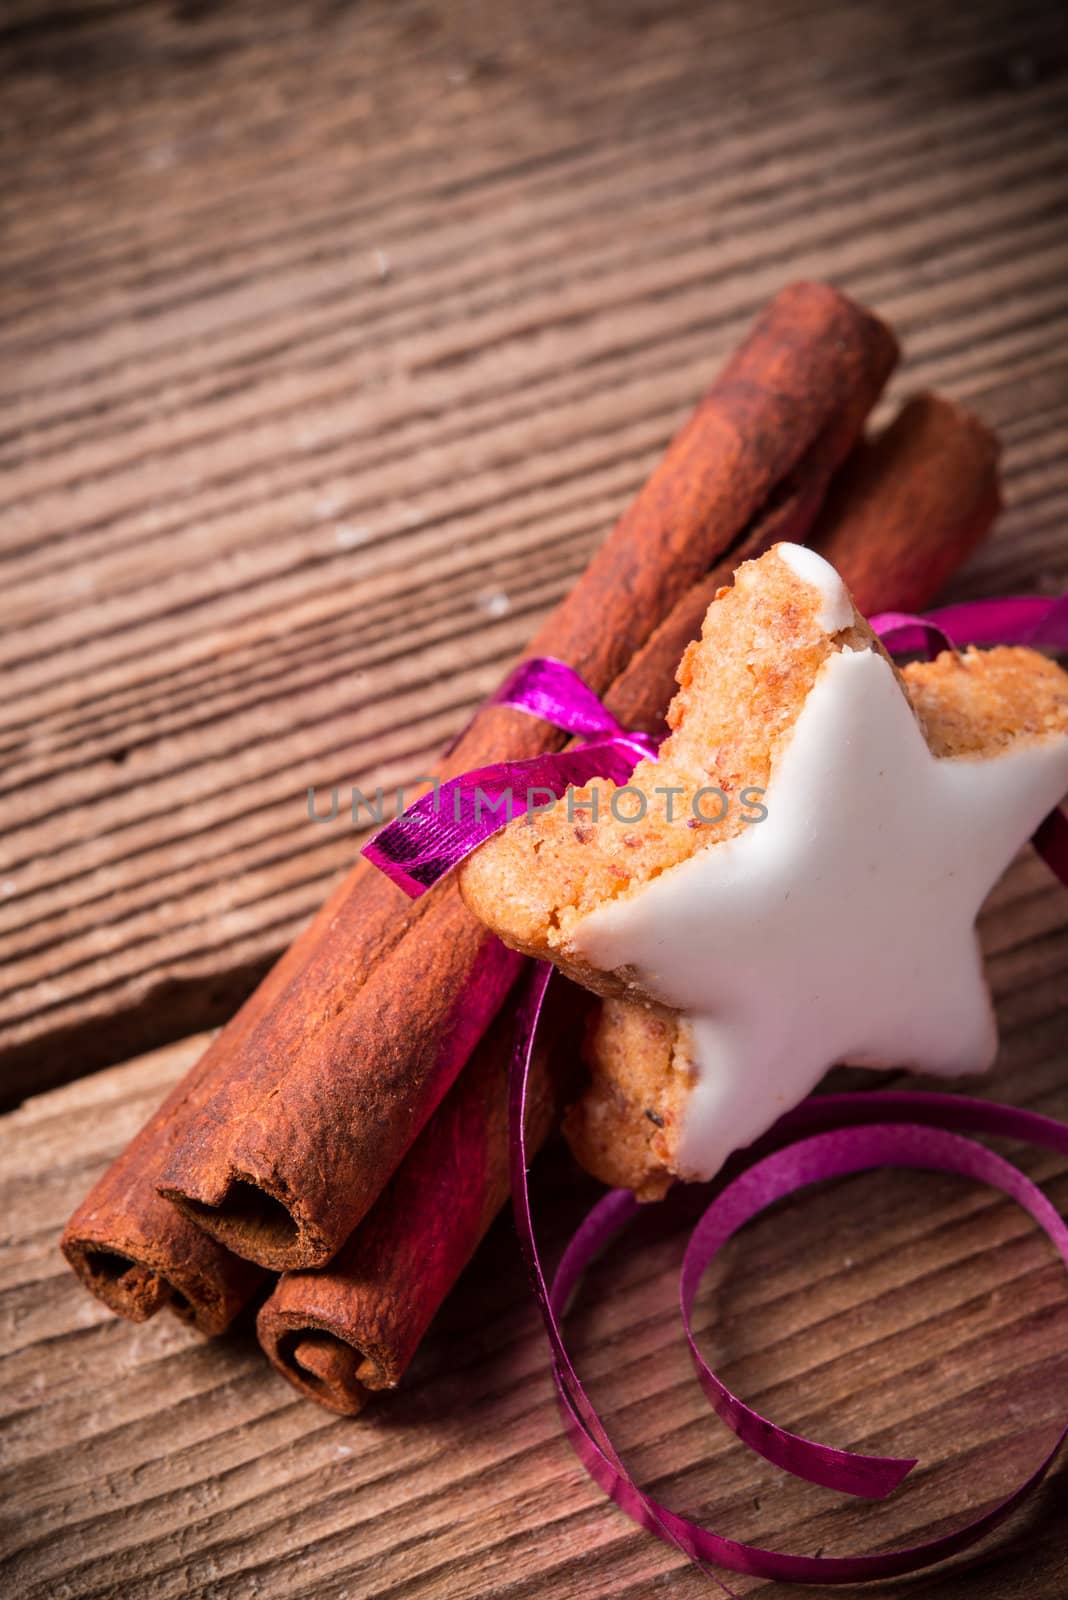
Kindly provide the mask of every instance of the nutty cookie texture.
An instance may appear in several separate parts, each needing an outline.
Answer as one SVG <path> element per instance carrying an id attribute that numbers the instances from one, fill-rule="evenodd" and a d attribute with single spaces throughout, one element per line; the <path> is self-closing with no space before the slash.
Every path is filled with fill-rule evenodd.
<path id="1" fill-rule="evenodd" d="M 614 786 L 605 780 L 568 796 L 530 822 L 518 820 L 479 850 L 462 870 L 461 888 L 468 905 L 509 944 L 554 964 L 605 998 L 588 1034 L 586 1053 L 592 1079 L 588 1091 L 567 1113 L 564 1131 L 579 1161 L 606 1182 L 632 1188 L 641 1199 L 658 1198 L 680 1170 L 679 1143 L 697 1076 L 685 1018 L 657 1001 L 634 970 L 594 968 L 576 947 L 576 932 L 585 917 L 602 906 L 634 898 L 658 876 L 756 825 L 751 791 L 764 791 L 823 665 L 837 652 L 884 652 L 841 588 L 829 587 L 803 551 L 779 545 L 759 560 L 742 566 L 708 611 L 700 640 L 689 646 L 678 671 L 679 690 L 667 715 L 671 732 L 657 760 L 640 763 L 613 812 Z M 1068 732 L 1068 674 L 1034 651 L 1017 647 L 942 653 L 936 661 L 907 664 L 896 677 L 934 757 L 984 758 Z M 703 805 L 698 797 L 717 790 L 728 804 Z M 641 799 L 646 803 L 642 819 L 625 820 Z M 842 785 L 851 781 L 848 752 L 842 762 Z M 718 821 L 698 820 L 708 810 Z"/>

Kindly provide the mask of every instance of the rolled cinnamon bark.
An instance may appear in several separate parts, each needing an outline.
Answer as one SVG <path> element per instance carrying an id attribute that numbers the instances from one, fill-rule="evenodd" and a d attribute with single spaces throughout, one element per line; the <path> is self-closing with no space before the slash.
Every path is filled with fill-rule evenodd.
<path id="1" fill-rule="evenodd" d="M 790 503 L 794 537 L 801 537 L 822 495 L 828 473 L 858 432 L 896 357 L 895 342 L 883 326 L 822 285 L 799 285 L 782 293 L 673 445 L 667 457 L 595 559 L 585 580 L 542 630 L 530 651 L 568 654 L 593 679 L 599 650 L 607 673 L 655 621 L 668 599 L 738 535 L 739 560 L 765 505 Z M 86 1286 L 119 1314 L 141 1321 L 165 1304 L 209 1334 L 225 1327 L 261 1278 L 156 1193 L 156 1179 L 209 1103 L 215 1116 L 232 1115 L 254 1093 L 254 1060 L 266 1047 L 255 1031 L 267 1018 L 266 1067 L 286 1056 L 285 1017 L 290 1017 L 302 1040 L 333 1006 L 345 1011 L 375 966 L 434 902 L 410 902 L 366 863 L 360 862 L 205 1054 L 96 1185 L 64 1231 L 63 1250 Z M 554 737 L 530 719 L 493 707 L 453 752 L 452 771 L 505 754 L 530 754 Z M 226 1188 L 230 1220 L 236 1215 L 244 1232 L 287 1231 L 289 1216 L 270 1191 L 237 1176 Z M 448 917 L 438 916 L 437 936 L 448 937 Z"/>
<path id="2" fill-rule="evenodd" d="M 213 1072 L 224 1052 L 248 1035 L 299 965 L 304 951 L 330 921 L 344 886 L 339 885 L 315 917 L 210 1047 L 97 1182 L 68 1223 L 60 1243 L 67 1260 L 87 1288 L 119 1315 L 140 1323 L 165 1307 L 209 1336 L 223 1331 L 266 1277 L 262 1269 L 231 1254 L 158 1195 L 154 1182 L 168 1150 L 214 1089 Z"/>
<path id="3" fill-rule="evenodd" d="M 438 1309 L 509 1193 L 508 1073 L 514 1018 L 509 1004 L 501 1012 L 369 1213 L 326 1270 L 285 1273 L 256 1319 L 259 1339 L 272 1364 L 304 1395 L 333 1410 L 350 1415 L 359 1411 L 372 1391 L 395 1387 Z M 527 1119 L 529 1149 L 537 1149 L 560 1114 L 569 1089 L 564 1074 L 578 1061 L 581 1021 L 588 997 L 562 982 L 550 990 L 532 1064 Z"/>
<path id="4" fill-rule="evenodd" d="M 377 1204 L 325 1270 L 285 1273 L 258 1314 L 258 1337 L 272 1363 L 302 1394 L 335 1411 L 356 1414 L 374 1390 L 395 1386 L 440 1306 L 508 1195 L 507 1076 L 510 1044 L 506 1010 L 434 1115 Z M 812 530 L 812 539 L 871 611 L 926 605 L 989 530 L 1000 503 L 997 442 L 974 416 L 934 395 L 913 398 L 885 431 L 857 448 Z M 612 689 L 613 710 L 631 726 L 653 726 L 667 707 L 678 659 L 699 628 L 719 581 L 715 576 L 683 598 Z M 566 1023 L 566 1007 L 583 1005 L 582 992 L 558 978 L 555 1036 L 541 1032 L 531 1078 L 545 1107 L 544 1073 Z M 767 519 L 775 537 L 790 537 L 789 512 Z M 548 1123 L 528 1129 L 528 1147 L 534 1151 Z"/>
<path id="5" fill-rule="evenodd" d="M 465 910 L 454 885 L 447 883 L 398 916 L 400 893 L 383 879 L 369 887 L 358 870 L 296 972 L 251 1028 L 224 1035 L 213 1049 L 213 1093 L 170 1142 L 159 1190 L 226 1247 L 273 1270 L 325 1264 L 365 1214 L 467 1059 L 515 976 L 516 965 Z M 799 283 L 778 295 L 676 439 L 631 508 L 529 650 L 567 660 L 602 695 L 675 604 L 711 566 L 738 548 L 783 491 L 798 493 L 794 478 L 817 442 L 831 440 L 842 456 L 887 377 L 897 352 L 892 336 L 880 322 L 825 285 Z M 500 706 L 483 710 L 450 756 L 446 773 L 533 754 L 562 742 L 555 730 Z M 368 939 L 377 944 L 376 960 L 364 958 Z"/>
<path id="6" fill-rule="evenodd" d="M 791 473 L 802 485 L 798 537 L 826 483 L 805 466 L 813 435 L 824 439 L 841 429 L 843 450 L 857 431 L 896 357 L 893 339 L 881 325 L 822 285 L 801 285 L 783 292 L 673 446 L 665 461 L 594 561 L 586 578 L 535 639 L 531 651 L 565 653 L 592 678 L 610 672 L 652 625 L 669 599 L 729 543 Z M 431 905 L 410 903 L 366 863 L 359 863 L 218 1039 L 94 1188 L 69 1223 L 62 1242 L 67 1258 L 89 1288 L 119 1313 L 140 1321 L 166 1304 L 210 1334 L 225 1326 L 259 1281 L 258 1275 L 157 1195 L 154 1180 L 209 1102 L 217 1115 L 251 1095 L 250 1042 L 263 1019 L 288 1011 L 304 1035 L 331 1005 L 345 1009 L 377 963 Z M 453 771 L 512 750 L 517 756 L 543 748 L 552 736 L 528 720 L 497 708 L 487 712 L 453 755 Z M 237 1177 L 227 1188 L 231 1213 L 243 1213 L 243 1227 L 261 1234 L 289 1226 L 285 1210 L 274 1206 L 269 1186 L 259 1190 Z M 273 1021 L 269 1026 L 280 1054 L 288 1045 Z M 439 918 L 438 935 L 448 936 L 447 919 Z M 782 382 L 782 365 L 790 364 L 790 381 Z"/>

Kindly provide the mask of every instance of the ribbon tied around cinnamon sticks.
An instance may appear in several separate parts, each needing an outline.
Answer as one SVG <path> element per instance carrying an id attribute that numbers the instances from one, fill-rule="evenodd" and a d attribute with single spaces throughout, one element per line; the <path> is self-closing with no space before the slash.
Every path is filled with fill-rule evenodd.
<path id="1" fill-rule="evenodd" d="M 794 1476 L 855 1496 L 880 1499 L 896 1488 L 916 1464 L 914 1459 L 868 1456 L 832 1448 L 782 1429 L 746 1405 L 710 1370 L 697 1345 L 690 1318 L 701 1278 L 720 1246 L 769 1204 L 815 1182 L 884 1165 L 943 1171 L 985 1182 L 1012 1196 L 1039 1223 L 1068 1266 L 1068 1227 L 1040 1191 L 1019 1169 L 967 1135 L 977 1133 L 1019 1139 L 1068 1154 L 1068 1126 L 1034 1113 L 958 1095 L 878 1091 L 811 1097 L 785 1116 L 746 1153 L 742 1172 L 713 1198 L 687 1245 L 680 1283 L 681 1316 L 698 1379 L 717 1414 L 745 1445 Z M 917 1545 L 864 1556 L 811 1557 L 764 1549 L 719 1535 L 669 1510 L 635 1484 L 570 1362 L 560 1324 L 568 1299 L 590 1262 L 637 1213 L 638 1204 L 628 1190 L 610 1190 L 586 1217 L 565 1251 L 551 1284 L 546 1280 L 535 1238 L 527 1180 L 526 1101 L 535 1036 L 552 968 L 534 965 L 517 1025 L 510 1089 L 509 1156 L 516 1227 L 551 1349 L 553 1374 L 569 1440 L 588 1473 L 627 1515 L 711 1572 L 711 1566 L 787 1581 L 845 1583 L 901 1575 L 933 1564 L 972 1545 L 998 1525 L 1042 1481 L 1068 1434 L 1067 1424 L 1032 1473 L 1007 1496 L 959 1529 Z M 587 741 L 571 750 L 465 773 L 419 801 L 370 840 L 363 853 L 412 896 L 422 894 L 510 819 L 488 802 L 537 787 L 556 797 L 597 775 L 625 783 L 638 760 L 655 753 L 657 739 L 623 730 L 573 670 L 558 661 L 538 657 L 522 664 L 495 697 Z M 908 654 L 997 641 L 1068 651 L 1068 596 L 1055 600 L 1023 596 L 972 602 L 918 616 L 892 611 L 871 619 L 889 650 Z M 1043 823 L 1032 841 L 1055 875 L 1068 887 L 1068 818 L 1059 807 Z"/>
<path id="2" fill-rule="evenodd" d="M 540 718 L 585 742 L 574 748 L 481 767 L 439 784 L 375 834 L 361 853 L 414 899 L 430 889 L 480 845 L 532 806 L 531 795 L 542 791 L 555 799 L 598 776 L 624 785 L 639 760 L 655 757 L 660 737 L 624 729 L 572 667 L 548 656 L 523 660 L 488 703 L 505 705 Z M 903 654 L 930 653 L 971 644 L 1008 643 L 1068 651 L 1068 595 L 1055 600 L 1039 597 L 1007 597 L 963 603 L 919 615 L 886 611 L 869 620 L 891 653 Z M 1043 824 L 1032 842 L 1056 875 L 1068 882 L 1068 819 L 1059 808 Z"/>
<path id="3" fill-rule="evenodd" d="M 585 742 L 571 750 L 548 752 L 525 760 L 496 763 L 438 784 L 373 836 L 361 853 L 414 899 L 433 886 L 475 848 L 535 803 L 530 797 L 542 791 L 557 799 L 570 787 L 603 776 L 624 784 L 639 760 L 655 756 L 659 738 L 624 729 L 582 679 L 568 664 L 550 657 L 535 657 L 522 661 L 491 700 L 542 719 Z M 515 796 L 523 797 L 517 811 Z"/>

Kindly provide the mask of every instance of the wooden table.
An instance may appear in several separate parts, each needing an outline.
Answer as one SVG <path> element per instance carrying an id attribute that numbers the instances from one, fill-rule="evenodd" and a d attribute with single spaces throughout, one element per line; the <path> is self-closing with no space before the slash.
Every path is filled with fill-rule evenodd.
<path id="1" fill-rule="evenodd" d="M 392 783 L 425 767 L 581 566 L 760 302 L 790 276 L 827 275 L 889 315 L 908 347 L 892 396 L 937 383 L 1001 430 L 1010 503 L 995 538 L 957 581 L 955 594 L 1060 588 L 1068 571 L 1067 43 L 1061 7 L 1048 3 L 754 4 L 306 3 L 8 0 L 0 26 L 3 251 L 0 926 L 0 1081 L 4 1095 L 1 1294 L 4 1595 L 419 1600 L 424 1597 L 705 1595 L 716 1587 L 603 1501 L 564 1442 L 509 1220 L 498 1222 L 397 1395 L 347 1422 L 302 1403 L 264 1366 L 248 1325 L 208 1345 L 167 1317 L 132 1328 L 86 1297 L 57 1257 L 57 1231 L 80 1195 L 307 916 L 357 846 L 351 828 L 308 823 L 307 786 Z M 827 1189 L 754 1226 L 705 1284 L 699 1322 L 727 1380 L 781 1422 L 850 1447 L 920 1455 L 922 1467 L 885 1506 L 857 1505 L 791 1481 L 739 1450 L 701 1406 L 671 1302 L 684 1232 L 649 1221 L 595 1272 L 571 1320 L 576 1355 L 636 1471 L 670 1503 L 738 1537 L 836 1553 L 927 1534 L 1004 1492 L 1036 1459 L 1068 1400 L 1068 1321 L 1061 1265 L 1014 1206 L 952 1179 L 879 1174 Z M 1004 1039 L 1000 1067 L 981 1091 L 1068 1116 L 1065 1016 L 1068 900 L 1028 855 L 996 891 L 982 926 Z M 1062 1472 L 964 1569 L 890 1586 L 903 1595 L 1055 1597 L 1068 1589 Z M 593 1194 L 554 1149 L 537 1173 L 537 1202 L 550 1254 Z M 1065 1209 L 1066 1163 L 1031 1152 L 1022 1159 Z M 730 1577 L 736 1594 L 786 1592 Z"/>

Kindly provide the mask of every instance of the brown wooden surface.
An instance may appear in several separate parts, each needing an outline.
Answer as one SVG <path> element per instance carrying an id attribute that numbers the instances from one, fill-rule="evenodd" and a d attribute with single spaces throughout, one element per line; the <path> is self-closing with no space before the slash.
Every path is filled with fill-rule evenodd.
<path id="1" fill-rule="evenodd" d="M 1 1529 L 11 1554 L 0 1589 L 33 1600 L 79 1595 L 213 1600 L 301 1596 L 313 1600 L 423 1600 L 430 1597 L 708 1595 L 711 1582 L 621 1516 L 583 1475 L 561 1434 L 537 1315 L 527 1291 L 509 1219 L 500 1220 L 443 1311 L 400 1390 L 348 1421 L 306 1403 L 266 1366 L 249 1326 L 208 1344 L 166 1315 L 138 1328 L 116 1321 L 66 1272 L 55 1245 L 66 1212 L 203 1042 L 195 1039 L 32 1100 L 5 1120 L 0 1210 L 10 1237 L 0 1257 Z M 803 1487 L 737 1447 L 703 1405 L 677 1321 L 676 1280 L 685 1232 L 645 1224 L 591 1276 L 571 1320 L 574 1356 L 636 1473 L 671 1505 L 732 1534 L 810 1552 L 844 1553 L 931 1534 L 1008 1490 L 1039 1457 L 1068 1398 L 1068 1311 L 1063 1268 L 1028 1218 L 1008 1201 L 962 1181 L 921 1174 L 884 1173 L 845 1181 L 769 1215 L 729 1248 L 702 1288 L 697 1324 L 726 1381 L 781 1422 L 843 1446 L 921 1457 L 912 1479 L 882 1507 Z M 1035 858 L 1022 859 L 998 891 L 984 923 L 1004 1041 L 1001 1067 L 980 1091 L 1068 1118 L 1063 1006 L 1068 960 L 1063 894 Z M 1062 1595 L 1068 1582 L 1063 1470 L 967 1569 L 888 1586 L 893 1594 L 987 1600 Z M 555 1147 L 537 1167 L 538 1222 L 550 1253 L 597 1192 Z M 1020 1159 L 1062 1210 L 1068 1207 L 1068 1170 L 1060 1158 L 1029 1151 Z M 783 1597 L 794 1591 L 730 1576 L 735 1593 Z"/>
<path id="2" fill-rule="evenodd" d="M 970 403 L 1003 434 L 1009 504 L 995 539 L 955 584 L 957 595 L 1062 585 L 1068 570 L 1067 36 L 1054 4 L 596 4 L 235 4 L 8 1 L 0 18 L 0 1086 L 7 1102 L 72 1077 L 0 1123 L 3 1592 L 23 1596 L 364 1597 L 705 1594 L 715 1587 L 605 1504 L 564 1445 L 509 1225 L 497 1225 L 398 1395 L 348 1423 L 296 1401 L 261 1361 L 247 1327 L 208 1347 L 166 1317 L 137 1329 L 113 1320 L 78 1288 L 56 1254 L 59 1224 L 198 1046 L 196 1039 L 84 1076 L 220 1020 L 311 910 L 355 848 L 351 829 L 306 821 L 306 787 L 393 782 L 421 770 L 578 570 L 762 299 L 792 275 L 828 275 L 893 319 L 908 351 L 894 394 L 935 383 Z M 727 1378 L 781 1421 L 851 1446 L 921 1455 L 917 1478 L 881 1509 L 802 1488 L 727 1443 L 695 1391 L 671 1304 L 681 1233 L 619 1251 L 596 1276 L 574 1316 L 575 1349 L 636 1468 L 664 1499 L 738 1536 L 836 1552 L 920 1534 L 1007 1486 L 1035 1457 L 1065 1402 L 1065 1299 L 1061 1268 L 1013 1206 L 952 1180 L 881 1175 L 837 1187 L 753 1228 L 704 1288 L 701 1321 Z M 1006 1044 L 989 1092 L 1068 1116 L 1063 999 L 1068 956 L 1066 898 L 1028 858 L 998 892 L 984 923 Z M 1061 1473 L 965 1575 L 887 1586 L 907 1595 L 1060 1596 L 1068 1586 Z M 550 1244 L 592 1195 L 556 1150 L 536 1187 Z M 1036 1154 L 1026 1164 L 1068 1205 L 1064 1163 Z"/>

